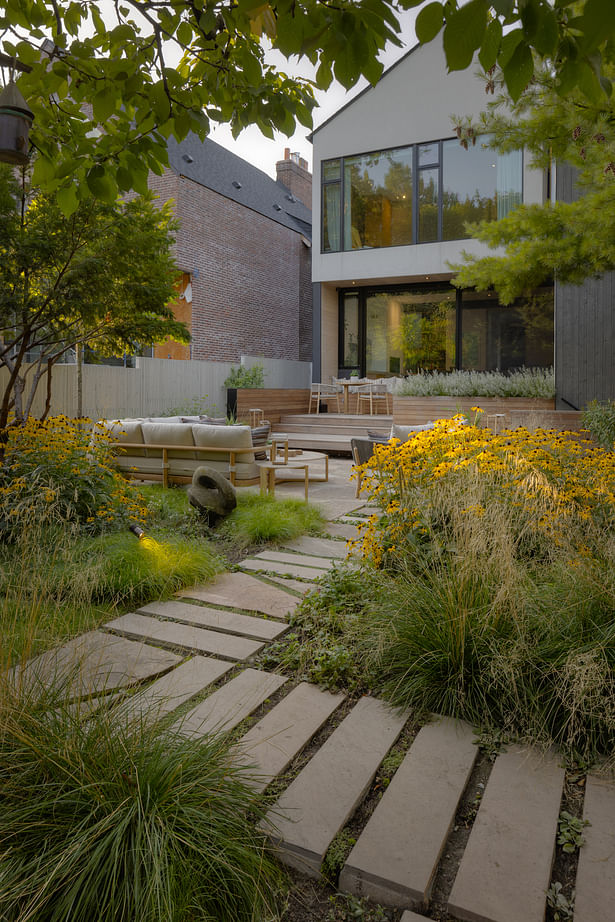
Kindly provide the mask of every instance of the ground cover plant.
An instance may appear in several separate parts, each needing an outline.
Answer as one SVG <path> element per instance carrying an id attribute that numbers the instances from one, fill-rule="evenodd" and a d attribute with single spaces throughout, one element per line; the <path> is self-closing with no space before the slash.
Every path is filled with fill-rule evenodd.
<path id="1" fill-rule="evenodd" d="M 606 401 L 600 402 L 595 400 L 590 402 L 584 410 L 582 416 L 583 424 L 593 439 L 602 447 L 612 451 L 615 446 L 615 401 Z"/>
<path id="2" fill-rule="evenodd" d="M 231 757 L 228 740 L 222 735 L 190 740 L 145 720 L 115 719 L 113 706 L 85 715 L 66 703 L 61 687 L 42 693 L 4 683 L 0 689 L 0 890 L 3 921 L 10 922 L 47 922 L 52 919 L 82 922 L 128 919 L 138 922 L 189 922 L 196 919 L 212 922 L 256 922 L 274 917 L 281 875 L 255 825 L 264 813 L 260 798 L 245 782 L 245 773 Z"/>
<path id="3" fill-rule="evenodd" d="M 400 396 L 454 396 L 467 397 L 482 396 L 486 397 L 553 398 L 555 394 L 554 369 L 532 368 L 523 368 L 506 374 L 494 371 L 465 371 L 459 370 L 448 372 L 431 371 L 409 375 L 396 381 L 395 393 Z"/>
<path id="4" fill-rule="evenodd" d="M 362 473 L 370 498 L 383 512 L 373 516 L 365 527 L 359 548 L 367 564 L 393 576 L 393 585 L 365 620 L 362 650 L 369 668 L 375 670 L 383 691 L 393 702 L 460 716 L 480 725 L 491 724 L 518 736 L 558 743 L 578 753 L 611 757 L 615 724 L 615 599 L 613 522 L 615 514 L 615 467 L 612 454 L 563 432 L 518 429 L 497 434 L 459 418 L 444 420 L 407 442 L 378 446 Z"/>

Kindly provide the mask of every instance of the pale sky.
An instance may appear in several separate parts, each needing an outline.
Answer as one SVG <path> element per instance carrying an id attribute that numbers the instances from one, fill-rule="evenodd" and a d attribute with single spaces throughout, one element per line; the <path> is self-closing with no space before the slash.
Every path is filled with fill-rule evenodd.
<path id="1" fill-rule="evenodd" d="M 214 140 L 274 178 L 276 161 L 283 159 L 285 147 L 289 147 L 292 152 L 298 152 L 308 163 L 311 172 L 312 166 L 312 145 L 307 139 L 309 132 L 303 126 L 290 138 L 277 132 L 273 140 L 264 137 L 256 127 L 245 129 L 235 141 L 227 125 L 220 125 L 211 130 L 210 137 Z M 366 80 L 362 79 L 353 89 L 347 92 L 340 84 L 334 82 L 326 92 L 316 92 L 318 107 L 313 111 L 314 128 L 326 120 L 350 99 L 368 85 Z M 402 49 L 390 45 L 381 56 L 381 60 L 387 68 L 416 44 L 414 25 L 417 13 L 415 8 L 400 15 Z M 307 62 L 288 62 L 279 54 L 269 56 L 273 64 L 279 61 L 278 68 L 289 74 L 313 78 L 314 72 Z"/>

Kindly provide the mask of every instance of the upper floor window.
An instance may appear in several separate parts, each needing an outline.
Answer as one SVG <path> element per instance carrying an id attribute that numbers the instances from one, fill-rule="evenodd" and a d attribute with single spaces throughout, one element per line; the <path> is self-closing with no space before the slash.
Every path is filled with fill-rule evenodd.
<path id="1" fill-rule="evenodd" d="M 468 238 L 465 223 L 502 217 L 522 202 L 522 151 L 515 151 L 501 155 L 479 143 L 465 151 L 456 138 L 325 161 L 322 166 L 322 252 L 334 252 Z"/>

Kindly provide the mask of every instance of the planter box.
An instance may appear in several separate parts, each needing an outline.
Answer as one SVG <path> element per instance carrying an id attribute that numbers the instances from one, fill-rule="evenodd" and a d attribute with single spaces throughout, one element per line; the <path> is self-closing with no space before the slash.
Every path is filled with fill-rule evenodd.
<path id="1" fill-rule="evenodd" d="M 441 418 L 450 418 L 458 413 L 470 413 L 472 407 L 480 407 L 484 412 L 486 417 L 493 417 L 497 414 L 503 414 L 503 419 L 499 420 L 497 428 L 525 426 L 530 429 L 541 427 L 575 431 L 581 428 L 581 412 L 555 411 L 555 399 L 437 396 L 427 397 L 397 396 L 393 395 L 393 419 L 396 424 L 405 425 L 423 424 Z M 485 420 L 486 424 L 493 427 L 494 418 Z"/>

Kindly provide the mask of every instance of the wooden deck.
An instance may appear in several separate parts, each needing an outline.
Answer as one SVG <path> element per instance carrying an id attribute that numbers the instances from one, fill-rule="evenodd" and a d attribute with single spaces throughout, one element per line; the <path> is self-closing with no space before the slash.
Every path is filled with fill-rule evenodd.
<path id="1" fill-rule="evenodd" d="M 351 455 L 350 439 L 354 437 L 367 437 L 368 429 L 385 433 L 389 433 L 392 422 L 392 416 L 380 415 L 358 415 L 330 413 L 304 414 L 282 414 L 279 421 L 273 427 L 275 434 L 287 435 L 289 447 L 307 450 L 324 451 Z"/>

